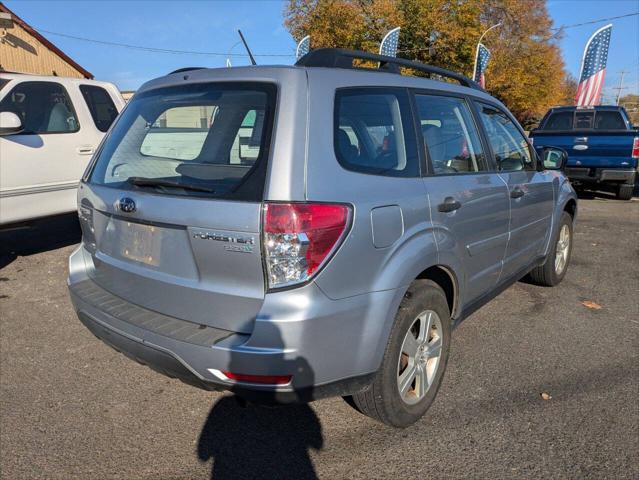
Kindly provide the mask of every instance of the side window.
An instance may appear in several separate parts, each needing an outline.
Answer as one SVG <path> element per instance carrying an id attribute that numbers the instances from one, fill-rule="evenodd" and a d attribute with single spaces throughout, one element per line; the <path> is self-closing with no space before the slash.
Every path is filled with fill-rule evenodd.
<path id="1" fill-rule="evenodd" d="M 252 165 L 256 161 L 260 154 L 262 133 L 265 115 L 265 110 L 261 109 L 259 110 L 249 110 L 245 115 L 235 137 L 230 153 L 229 164 L 235 164 Z"/>
<path id="2" fill-rule="evenodd" d="M 106 90 L 100 87 L 92 85 L 80 85 L 80 90 L 91 114 L 93 120 L 97 129 L 102 132 L 106 132 L 119 113 L 118 112 L 110 96 Z"/>
<path id="3" fill-rule="evenodd" d="M 425 145 L 433 168 L 433 173 L 437 175 L 485 171 L 485 164 L 481 144 L 476 126 L 466 101 L 460 98 L 431 95 L 424 95 L 416 94 L 416 101 L 421 128 Z"/>
<path id="4" fill-rule="evenodd" d="M 143 155 L 180 160 L 194 160 L 200 155 L 217 110 L 216 106 L 208 105 L 200 106 L 183 106 L 170 108 L 162 111 L 152 124 L 147 126 L 146 133 L 139 150 Z"/>
<path id="5" fill-rule="evenodd" d="M 60 84 L 53 82 L 33 82 L 21 82 L 8 93 L 0 103 L 0 111 L 10 111 L 20 116 L 24 129 L 23 134 L 66 133 L 71 133 L 79 130 L 79 123 L 71 100 L 65 88 Z"/>
<path id="6" fill-rule="evenodd" d="M 535 167 L 528 142 L 524 136 L 506 114 L 494 107 L 483 104 L 478 104 L 481 119 L 493 152 L 499 171 L 535 170 Z"/>
<path id="7" fill-rule="evenodd" d="M 415 138 L 408 96 L 404 90 L 373 89 L 349 89 L 337 91 L 335 107 L 334 146 L 338 161 L 344 168 L 365 173 L 391 176 L 412 177 L 419 176 L 419 163 L 415 145 Z"/>

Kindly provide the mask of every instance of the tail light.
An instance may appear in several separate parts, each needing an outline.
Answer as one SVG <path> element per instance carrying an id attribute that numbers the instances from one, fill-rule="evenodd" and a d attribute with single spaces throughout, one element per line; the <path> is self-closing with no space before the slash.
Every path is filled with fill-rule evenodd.
<path id="1" fill-rule="evenodd" d="M 350 223 L 351 207 L 343 204 L 313 203 L 281 203 L 269 202 L 264 205 L 263 228 L 264 258 L 268 278 L 269 288 L 275 288 L 293 285 L 307 281 L 320 270 L 342 241 Z"/>
<path id="2" fill-rule="evenodd" d="M 634 140 L 632 150 L 632 158 L 638 159 L 639 157 L 639 137 L 635 137 Z"/>

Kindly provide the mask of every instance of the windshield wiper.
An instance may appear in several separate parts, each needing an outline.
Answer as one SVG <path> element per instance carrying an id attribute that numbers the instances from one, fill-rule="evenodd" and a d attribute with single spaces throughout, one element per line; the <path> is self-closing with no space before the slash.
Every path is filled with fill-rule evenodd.
<path id="1" fill-rule="evenodd" d="M 140 177 L 129 177 L 127 182 L 137 186 L 163 187 L 178 188 L 186 190 L 196 191 L 210 193 L 214 193 L 215 190 L 207 187 L 189 184 L 171 180 Z"/>

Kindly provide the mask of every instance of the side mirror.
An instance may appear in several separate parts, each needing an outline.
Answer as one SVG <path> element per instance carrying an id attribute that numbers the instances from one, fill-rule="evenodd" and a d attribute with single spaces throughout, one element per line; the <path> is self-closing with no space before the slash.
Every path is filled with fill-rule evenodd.
<path id="1" fill-rule="evenodd" d="M 568 155 L 566 151 L 560 148 L 554 147 L 543 147 L 541 154 L 542 163 L 545 170 L 564 170 L 568 159 Z"/>
<path id="2" fill-rule="evenodd" d="M 15 113 L 11 112 L 0 112 L 0 136 L 5 135 L 10 135 L 19 133 L 23 131 L 22 123 L 19 117 Z"/>

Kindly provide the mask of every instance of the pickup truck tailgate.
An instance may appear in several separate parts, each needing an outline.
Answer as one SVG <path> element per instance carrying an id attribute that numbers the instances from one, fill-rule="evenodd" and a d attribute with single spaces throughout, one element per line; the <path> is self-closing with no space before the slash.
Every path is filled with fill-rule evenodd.
<path id="1" fill-rule="evenodd" d="M 601 168 L 636 168 L 638 161 L 631 156 L 634 138 L 636 133 L 631 131 L 609 132 L 599 132 L 591 131 L 575 131 L 568 133 L 548 132 L 538 131 L 533 134 L 535 147 L 552 146 L 563 148 L 569 155 L 568 166 L 592 167 Z"/>

